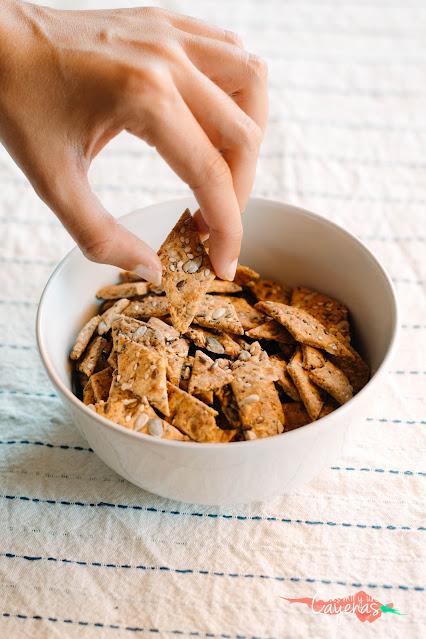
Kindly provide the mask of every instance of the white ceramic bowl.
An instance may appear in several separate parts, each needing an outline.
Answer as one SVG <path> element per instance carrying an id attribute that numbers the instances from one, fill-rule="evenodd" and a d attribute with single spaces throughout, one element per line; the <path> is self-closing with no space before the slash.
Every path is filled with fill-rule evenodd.
<path id="1" fill-rule="evenodd" d="M 162 440 L 127 430 L 93 413 L 72 393 L 68 355 L 79 328 L 95 312 L 94 295 L 97 289 L 116 280 L 118 271 L 114 267 L 90 263 L 76 247 L 63 259 L 50 278 L 42 295 L 37 315 L 37 337 L 40 354 L 49 375 L 80 431 L 102 460 L 124 478 L 150 492 L 181 501 L 214 505 L 255 501 L 286 493 L 311 479 L 325 466 L 339 458 L 350 421 L 364 417 L 363 406 L 378 382 L 395 344 L 398 324 L 396 297 L 389 277 L 373 255 L 360 241 L 339 226 L 315 214 L 282 203 L 252 198 L 244 216 L 244 236 L 241 262 L 251 265 L 263 275 L 293 285 L 306 285 L 342 300 L 349 307 L 356 330 L 358 344 L 371 367 L 372 376 L 365 388 L 346 404 L 321 420 L 288 433 L 260 440 L 222 444 L 203 444 Z M 157 249 L 185 207 L 195 208 L 194 200 L 187 198 L 154 205 L 122 217 L 122 223 Z"/>

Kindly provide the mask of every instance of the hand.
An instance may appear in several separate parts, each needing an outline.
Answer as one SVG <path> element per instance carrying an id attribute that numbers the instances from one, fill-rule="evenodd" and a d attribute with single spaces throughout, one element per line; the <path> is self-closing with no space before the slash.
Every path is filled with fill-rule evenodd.
<path id="1" fill-rule="evenodd" d="M 192 190 L 201 208 L 196 217 L 199 230 L 210 235 L 210 254 L 217 276 L 233 280 L 242 236 L 241 215 L 251 191 L 259 149 L 267 119 L 267 74 L 264 62 L 245 51 L 237 35 L 194 19 L 155 8 L 146 8 L 105 11 L 59 11 L 11 0 L 2 0 L 0 26 L 0 138 L 41 197 L 60 219 L 89 259 L 136 271 L 146 279 L 158 284 L 161 278 L 161 266 L 156 253 L 141 240 L 126 230 L 107 212 L 91 190 L 87 175 L 92 160 L 109 141 L 123 130 L 129 131 L 153 146 Z"/>

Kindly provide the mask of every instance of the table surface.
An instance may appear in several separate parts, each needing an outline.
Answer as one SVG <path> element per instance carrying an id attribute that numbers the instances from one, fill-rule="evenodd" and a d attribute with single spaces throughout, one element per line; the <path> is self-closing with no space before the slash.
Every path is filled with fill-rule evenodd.
<path id="1" fill-rule="evenodd" d="M 34 320 L 38 298 L 52 269 L 73 243 L 4 151 L 0 150 L 0 417 L 0 509 L 0 636 L 7 638 L 181 636 L 249 638 L 425 637 L 425 570 L 421 563 L 425 545 L 425 371 L 426 303 L 425 293 L 426 189 L 426 4 L 412 0 L 268 0 L 261 4 L 252 0 L 188 0 L 162 3 L 164 7 L 201 17 L 240 32 L 247 47 L 268 59 L 270 71 L 270 122 L 258 169 L 255 194 L 283 200 L 315 210 L 344 226 L 363 240 L 387 268 L 395 284 L 401 307 L 401 334 L 397 354 L 366 412 L 358 414 L 345 454 L 309 484 L 290 496 L 247 506 L 210 508 L 174 503 L 142 491 L 118 477 L 96 457 L 70 421 L 44 371 L 35 347 Z M 109 145 L 92 167 L 91 180 L 102 201 L 115 215 L 188 192 L 151 148 L 124 134 Z M 281 597 L 344 597 L 363 589 L 383 604 L 391 603 L 406 616 L 385 614 L 373 624 L 362 623 L 352 614 L 316 615 L 304 604 L 290 604 Z M 91 8 L 137 4 L 129 1 L 57 1 L 53 6 Z"/>

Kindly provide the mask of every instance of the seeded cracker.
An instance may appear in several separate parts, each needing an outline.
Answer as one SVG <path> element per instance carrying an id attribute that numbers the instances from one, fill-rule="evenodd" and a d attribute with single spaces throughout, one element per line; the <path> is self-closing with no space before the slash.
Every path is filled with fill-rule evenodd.
<path id="1" fill-rule="evenodd" d="M 309 373 L 311 380 L 318 386 L 330 394 L 339 404 L 343 404 L 353 397 L 352 387 L 347 377 L 340 369 L 330 362 L 328 360 L 322 367 L 313 369 Z"/>
<path id="2" fill-rule="evenodd" d="M 308 312 L 325 326 L 331 333 L 336 334 L 340 333 L 346 340 L 350 341 L 350 330 L 348 318 L 348 309 L 344 304 L 326 295 L 305 287 L 298 287 L 293 290 L 291 300 L 291 305 L 303 309 Z"/>
<path id="3" fill-rule="evenodd" d="M 280 324 L 276 321 L 271 319 L 245 332 L 247 336 L 256 339 L 262 339 L 271 340 L 285 344 L 295 344 L 295 341 L 291 334 Z"/>
<path id="4" fill-rule="evenodd" d="M 182 368 L 180 381 L 179 386 L 184 391 L 188 392 L 189 381 L 191 376 L 194 360 L 194 356 L 187 356 L 185 360 L 184 364 Z"/>
<path id="5" fill-rule="evenodd" d="M 221 299 L 227 299 L 234 307 L 238 317 L 244 330 L 250 330 L 264 323 L 266 319 L 265 316 L 248 303 L 244 298 L 236 297 L 224 297 Z"/>
<path id="6" fill-rule="evenodd" d="M 104 351 L 110 347 L 107 340 L 100 336 L 97 336 L 90 344 L 87 349 L 84 357 L 78 365 L 78 369 L 83 373 L 89 377 L 93 374 L 101 358 Z"/>
<path id="7" fill-rule="evenodd" d="M 147 294 L 149 289 L 148 287 L 148 283 L 144 282 L 131 282 L 127 283 L 106 286 L 100 289 L 96 294 L 97 299 L 111 300 L 123 298 L 128 298 L 138 296 L 143 296 Z"/>
<path id="8" fill-rule="evenodd" d="M 293 336 L 297 341 L 326 351 L 331 354 L 353 359 L 351 352 L 346 345 L 336 336 L 329 333 L 320 322 L 307 312 L 302 309 L 274 302 L 261 302 L 256 304 L 256 308 L 272 317 L 283 325 Z"/>
<path id="9" fill-rule="evenodd" d="M 233 376 L 227 360 L 213 360 L 206 354 L 199 350 L 195 354 L 191 377 L 189 382 L 188 391 L 191 394 L 199 394 L 200 392 L 216 390 L 231 382 Z"/>
<path id="10" fill-rule="evenodd" d="M 112 382 L 112 376 L 113 372 L 110 367 L 106 367 L 106 368 L 92 375 L 86 385 L 83 392 L 83 397 L 86 398 L 92 397 L 92 401 L 86 401 L 84 398 L 84 403 L 94 403 L 102 400 L 106 401 L 108 398 Z"/>
<path id="11" fill-rule="evenodd" d="M 287 286 L 284 286 L 274 280 L 258 279 L 248 284 L 248 287 L 258 301 L 274 301 L 289 304 L 291 295 L 291 288 Z"/>
<path id="12" fill-rule="evenodd" d="M 163 267 L 163 279 L 162 283 L 169 303 L 171 319 L 174 326 L 181 334 L 188 329 L 198 310 L 201 302 L 215 277 L 209 257 L 203 245 L 200 241 L 196 227 L 188 208 L 183 214 L 161 247 L 158 253 Z"/>
<path id="13" fill-rule="evenodd" d="M 118 355 L 118 372 L 117 381 L 120 383 L 122 390 L 130 390 L 137 396 L 141 398 L 145 397 L 149 399 L 150 403 L 161 411 L 164 415 L 169 416 L 169 410 L 166 383 L 166 360 L 164 352 L 159 352 L 145 346 L 129 340 L 123 347 L 121 351 Z"/>
<path id="14" fill-rule="evenodd" d="M 209 286 L 208 293 L 229 294 L 240 292 L 242 291 L 242 287 L 234 282 L 222 280 L 217 278 L 211 282 Z"/>
<path id="15" fill-rule="evenodd" d="M 305 345 L 301 346 L 302 350 L 303 366 L 306 370 L 316 369 L 315 368 L 321 367 L 325 364 L 326 360 L 323 354 L 318 349 Z"/>
<path id="16" fill-rule="evenodd" d="M 211 328 L 220 331 L 233 333 L 239 335 L 244 334 L 244 330 L 234 307 L 228 298 L 216 295 L 205 295 L 204 299 L 202 299 L 196 315 L 193 322 L 204 327 Z"/>
<path id="17" fill-rule="evenodd" d="M 212 408 L 208 406 L 193 396 L 173 385 L 168 383 L 170 414 L 170 418 L 173 425 L 192 439 L 199 442 L 220 442 L 224 440 L 224 432 L 216 424 L 215 417 L 218 413 Z"/>
<path id="18" fill-rule="evenodd" d="M 238 264 L 235 275 L 234 280 L 235 283 L 242 286 L 245 286 L 256 280 L 260 278 L 260 275 L 250 267 L 244 265 Z"/>
<path id="19" fill-rule="evenodd" d="M 79 333 L 77 337 L 74 345 L 70 354 L 70 358 L 73 360 L 76 360 L 80 358 L 97 328 L 101 319 L 100 315 L 96 315 L 96 316 L 90 319 L 83 327 Z"/>
<path id="20" fill-rule="evenodd" d="M 363 388 L 368 381 L 369 377 L 369 367 L 362 359 L 360 355 L 356 352 L 354 348 L 349 345 L 348 346 L 351 356 L 350 358 L 342 357 L 333 357 L 331 358 L 334 364 L 340 368 L 348 378 L 354 393 L 356 393 Z"/>
<path id="21" fill-rule="evenodd" d="M 226 333 L 214 333 L 205 329 L 191 326 L 185 334 L 186 337 L 198 347 L 209 351 L 213 353 L 221 355 L 225 354 L 232 357 L 236 357 L 241 350 L 241 346 Z"/>
<path id="22" fill-rule="evenodd" d="M 299 401 L 300 397 L 296 387 L 295 387 L 291 377 L 290 376 L 287 371 L 287 365 L 284 359 L 280 355 L 276 354 L 269 357 L 270 361 L 276 370 L 278 378 L 277 382 L 288 396 L 295 401 Z"/>
<path id="23" fill-rule="evenodd" d="M 250 359 L 235 362 L 233 367 L 234 377 L 231 385 L 238 408 L 243 429 L 252 429 L 255 437 L 265 437 L 283 432 L 284 417 L 279 397 L 272 380 L 278 379 L 273 365 L 269 360 L 266 352 L 261 350 L 260 344 L 256 343 L 251 346 L 252 353 Z"/>
<path id="24" fill-rule="evenodd" d="M 299 401 L 294 402 L 285 403 L 282 405 L 284 413 L 285 419 L 285 432 L 295 429 L 308 424 L 312 421 L 305 408 L 303 403 Z"/>
<path id="25" fill-rule="evenodd" d="M 228 384 L 214 392 L 219 402 L 222 411 L 231 428 L 240 429 L 242 428 L 238 405 L 235 398 L 231 385 Z"/>
<path id="26" fill-rule="evenodd" d="M 144 300 L 131 301 L 130 303 L 123 313 L 127 316 L 140 319 L 147 319 L 151 317 L 164 317 L 169 315 L 169 303 L 166 297 L 163 297 L 155 295 L 145 296 Z"/>
<path id="27" fill-rule="evenodd" d="M 131 271 L 120 271 L 119 276 L 120 282 L 134 282 L 141 281 L 142 279 L 143 278 L 136 273 Z"/>
<path id="28" fill-rule="evenodd" d="M 106 334 L 110 329 L 113 322 L 124 310 L 130 303 L 128 299 L 120 299 L 116 302 L 102 314 L 101 319 L 98 326 L 98 333 L 102 335 Z"/>
<path id="29" fill-rule="evenodd" d="M 148 326 L 156 330 L 163 335 L 165 342 L 165 349 L 167 360 L 167 379 L 173 384 L 178 385 L 181 377 L 181 371 L 189 350 L 189 343 L 187 339 L 180 337 L 176 329 L 157 318 L 151 318 L 148 323 Z"/>
<path id="30" fill-rule="evenodd" d="M 299 348 L 295 353 L 287 366 L 287 370 L 293 381 L 305 406 L 306 409 L 312 420 L 316 420 L 319 416 L 323 405 L 323 401 L 320 393 L 318 389 L 310 380 L 308 372 L 303 368 L 301 352 Z"/>

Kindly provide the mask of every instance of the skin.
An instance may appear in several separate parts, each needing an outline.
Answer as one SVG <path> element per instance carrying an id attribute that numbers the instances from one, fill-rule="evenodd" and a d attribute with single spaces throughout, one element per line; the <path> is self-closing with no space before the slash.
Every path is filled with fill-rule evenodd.
<path id="1" fill-rule="evenodd" d="M 267 70 L 264 62 L 246 51 L 237 35 L 189 17 L 154 8 L 125 9 L 108 11 L 59 11 L 14 0 L 1 0 L 0 25 L 0 140 L 26 175 L 37 193 L 58 217 L 90 260 L 133 270 L 158 285 L 161 280 L 161 265 L 155 252 L 139 238 L 123 228 L 106 210 L 91 190 L 87 175 L 91 162 L 110 140 L 125 129 L 156 148 L 169 165 L 192 190 L 200 207 L 195 216 L 200 233 L 209 237 L 210 254 L 217 276 L 233 280 L 242 237 L 241 213 L 245 207 L 252 187 L 259 150 L 267 120 Z"/>

